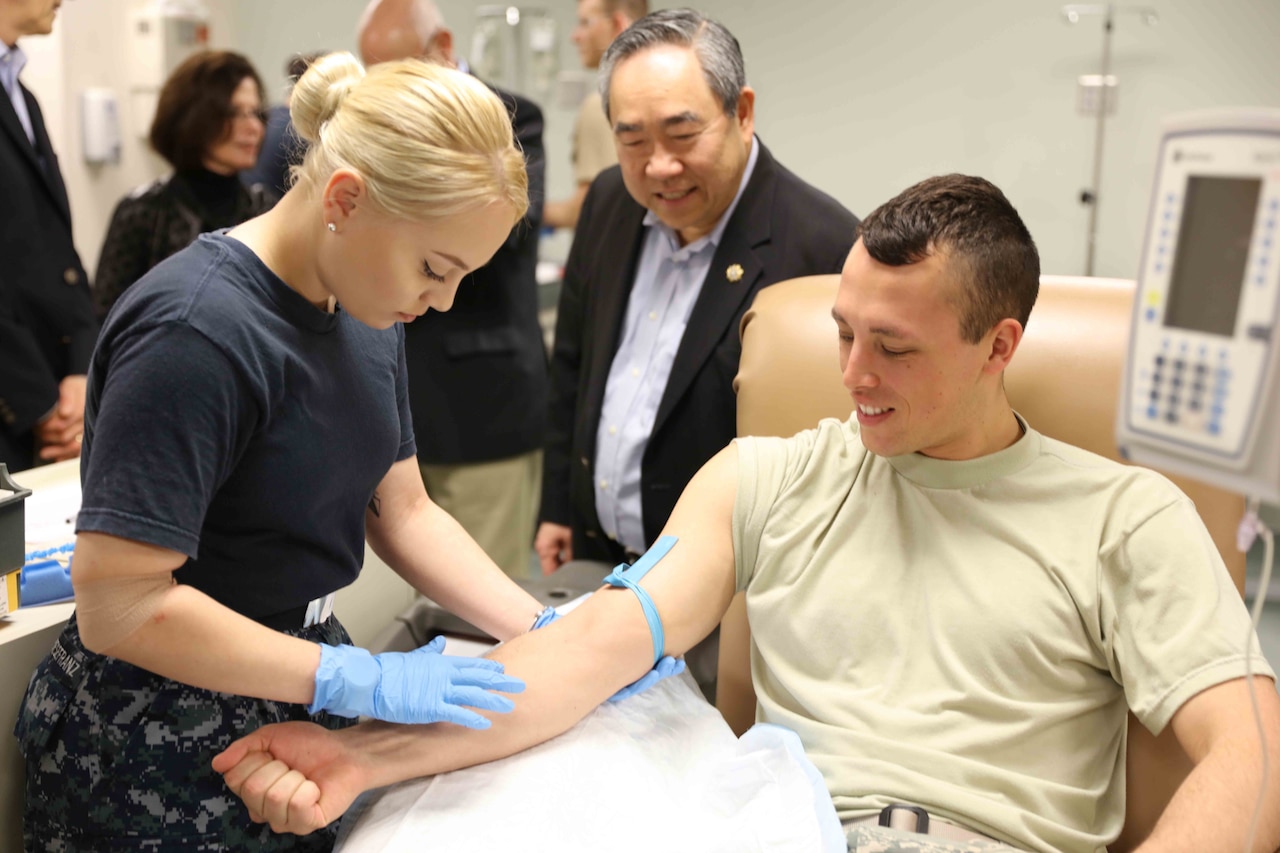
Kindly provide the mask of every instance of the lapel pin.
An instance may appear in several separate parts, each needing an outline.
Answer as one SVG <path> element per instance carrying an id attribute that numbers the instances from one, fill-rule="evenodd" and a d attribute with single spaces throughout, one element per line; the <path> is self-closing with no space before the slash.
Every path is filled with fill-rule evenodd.
<path id="1" fill-rule="evenodd" d="M 729 282 L 736 283 L 740 281 L 744 274 L 744 268 L 739 264 L 736 263 L 729 266 L 726 271 L 726 277 Z"/>

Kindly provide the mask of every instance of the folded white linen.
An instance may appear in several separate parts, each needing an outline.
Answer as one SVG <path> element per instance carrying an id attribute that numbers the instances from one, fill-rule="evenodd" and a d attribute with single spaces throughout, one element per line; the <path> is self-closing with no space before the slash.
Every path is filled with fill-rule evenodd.
<path id="1" fill-rule="evenodd" d="M 623 702 L 604 704 L 562 736 L 509 758 L 447 774 L 410 781 L 364 795 L 345 816 L 335 853 L 419 853 L 423 851 L 520 851 L 524 853 L 683 853 L 809 853 L 845 850 L 843 834 L 819 773 L 806 758 L 794 733 L 776 726 L 756 726 L 739 741 L 685 672 Z"/>

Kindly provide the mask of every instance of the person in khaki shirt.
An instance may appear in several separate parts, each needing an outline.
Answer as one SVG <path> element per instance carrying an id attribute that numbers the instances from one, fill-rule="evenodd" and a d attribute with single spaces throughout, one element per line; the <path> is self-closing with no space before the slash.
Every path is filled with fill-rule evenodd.
<path id="1" fill-rule="evenodd" d="M 571 196 L 565 200 L 545 202 L 543 213 L 543 224 L 555 228 L 575 228 L 589 185 L 599 173 L 618 162 L 612 129 L 603 109 L 601 94 L 593 90 L 580 105 L 574 124 L 572 159 L 576 187 Z M 647 0 L 577 0 L 578 18 L 572 36 L 585 68 L 597 69 L 605 51 L 616 37 L 636 20 L 647 15 Z"/>
<path id="2" fill-rule="evenodd" d="M 1120 465 L 1041 435 L 1010 408 L 1002 374 L 1015 357 L 1038 290 L 1039 255 L 1017 212 L 998 189 L 982 179 L 950 174 L 914 185 L 867 217 L 845 265 L 833 310 L 843 381 L 857 407 L 847 424 L 829 420 L 790 439 L 739 439 L 707 463 L 686 489 L 662 533 L 678 541 L 639 584 L 660 614 L 666 654 L 682 653 L 714 629 L 736 590 L 745 590 L 760 720 L 792 728 L 821 772 L 848 833 L 850 851 L 1099 851 L 1116 838 L 1123 815 L 1126 708 L 1154 731 L 1169 726 L 1195 766 L 1140 851 L 1237 851 L 1244 849 L 1256 802 L 1263 803 L 1251 850 L 1272 851 L 1280 844 L 1280 782 L 1272 776 L 1265 789 L 1244 653 L 1249 617 L 1190 501 L 1156 472 Z M 256 817 L 279 831 L 306 832 L 335 819 L 362 790 L 506 756 L 567 730 L 614 690 L 652 665 L 655 640 L 632 591 L 606 588 L 549 628 L 516 638 L 492 654 L 528 685 L 512 712 L 484 732 L 368 724 L 337 733 L 295 723 L 265 727 L 233 744 L 214 764 Z M 1280 701 L 1271 669 L 1255 655 L 1255 691 L 1271 766 L 1280 766 Z M 929 835 L 878 826 L 877 809 L 902 802 L 929 812 Z"/>

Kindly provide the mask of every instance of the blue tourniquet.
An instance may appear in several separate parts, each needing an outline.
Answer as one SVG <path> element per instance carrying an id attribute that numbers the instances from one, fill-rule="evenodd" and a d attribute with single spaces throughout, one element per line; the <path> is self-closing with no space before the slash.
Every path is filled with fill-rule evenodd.
<path id="1" fill-rule="evenodd" d="M 650 629 L 654 647 L 654 664 L 662 658 L 665 642 L 663 627 L 656 606 L 647 592 L 638 583 L 670 550 L 678 540 L 673 536 L 662 536 L 632 565 L 620 564 L 604 579 L 604 583 L 620 588 L 625 587 L 634 592 L 639 599 L 646 619 Z"/>

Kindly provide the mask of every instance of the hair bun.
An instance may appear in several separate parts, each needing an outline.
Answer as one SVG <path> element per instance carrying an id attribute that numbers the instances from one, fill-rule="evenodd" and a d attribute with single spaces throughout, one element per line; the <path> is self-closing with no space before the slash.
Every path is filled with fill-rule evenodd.
<path id="1" fill-rule="evenodd" d="M 293 90 L 290 109 L 291 120 L 296 131 L 301 138 L 310 143 L 317 142 L 323 124 L 331 119 L 353 86 L 364 76 L 365 70 L 350 52 L 336 52 L 324 56 L 315 61 L 297 82 Z"/>

